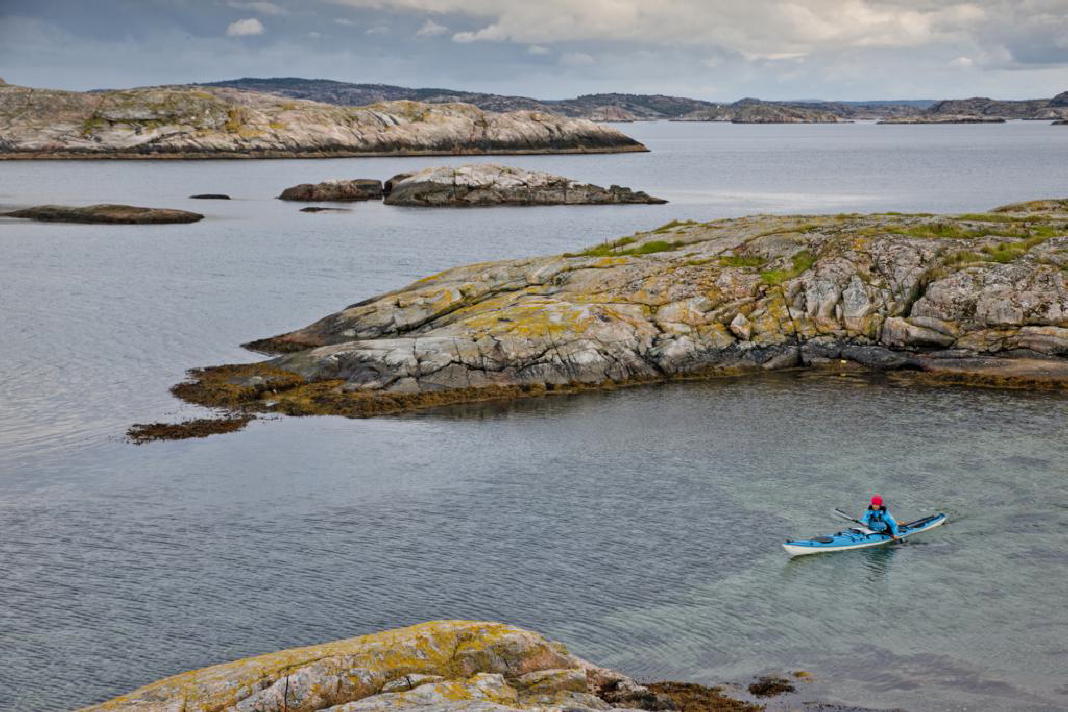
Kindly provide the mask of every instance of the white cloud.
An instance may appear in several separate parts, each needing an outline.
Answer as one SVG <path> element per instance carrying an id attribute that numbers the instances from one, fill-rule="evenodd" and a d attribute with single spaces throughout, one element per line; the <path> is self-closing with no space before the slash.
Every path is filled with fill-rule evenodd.
<path id="1" fill-rule="evenodd" d="M 432 37 L 439 36 L 448 32 L 448 28 L 442 25 L 437 23 L 430 19 L 427 19 L 416 33 L 416 37 Z"/>
<path id="2" fill-rule="evenodd" d="M 259 35 L 264 33 L 264 26 L 260 20 L 256 18 L 243 18 L 230 23 L 226 31 L 227 36 L 233 37 Z"/>
<path id="3" fill-rule="evenodd" d="M 527 52 L 529 55 L 540 56 L 547 55 L 552 52 L 546 47 L 541 45 L 534 44 L 527 47 Z"/>
<path id="4" fill-rule="evenodd" d="M 339 17 L 334 19 L 334 23 L 345 26 L 353 26 L 357 23 L 349 18 Z"/>
<path id="5" fill-rule="evenodd" d="M 762 55 L 803 53 L 834 47 L 908 47 L 938 42 L 967 33 L 988 19 L 988 8 L 1011 13 L 1013 4 L 1024 5 L 1043 2 L 1066 4 L 1066 0 L 749 0 L 661 0 L 654 4 L 644 0 L 538 0 L 332 0 L 344 5 L 392 10 L 463 14 L 483 23 L 480 29 L 455 34 L 457 42 L 504 41 L 531 44 L 592 40 L 629 41 L 649 44 L 696 45 L 710 44 L 736 51 Z"/>
<path id="6" fill-rule="evenodd" d="M 960 56 L 949 62 L 950 66 L 962 68 L 969 68 L 974 66 L 975 62 L 972 58 L 965 56 Z"/>
<path id="7" fill-rule="evenodd" d="M 366 30 L 364 34 L 373 36 L 378 35 L 385 35 L 390 33 L 390 27 L 386 25 L 377 25 Z"/>
<path id="8" fill-rule="evenodd" d="M 808 53 L 804 52 L 785 52 L 757 53 L 743 52 L 742 54 L 745 59 L 749 61 L 796 61 L 804 59 Z"/>
<path id="9" fill-rule="evenodd" d="M 596 63 L 596 60 L 590 54 L 578 52 L 564 53 L 560 59 L 560 63 L 569 66 L 588 66 Z"/>
<path id="10" fill-rule="evenodd" d="M 272 2 L 264 0 L 229 0 L 228 6 L 238 9 L 246 9 L 256 11 L 266 15 L 288 15 L 289 11 Z"/>

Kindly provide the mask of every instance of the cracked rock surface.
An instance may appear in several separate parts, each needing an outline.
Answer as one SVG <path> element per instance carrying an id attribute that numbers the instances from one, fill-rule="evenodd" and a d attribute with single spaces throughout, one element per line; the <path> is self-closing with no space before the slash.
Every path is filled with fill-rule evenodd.
<path id="1" fill-rule="evenodd" d="M 178 396 L 207 405 L 238 405 L 285 412 L 365 415 L 407 408 L 496 397 L 514 397 L 552 390 L 850 362 L 872 368 L 920 371 L 952 382 L 1060 388 L 1068 383 L 1068 200 L 1006 206 L 996 212 L 956 216 L 900 215 L 757 216 L 700 223 L 675 223 L 571 254 L 465 265 L 425 278 L 406 287 L 352 305 L 301 329 L 249 344 L 250 349 L 282 355 L 262 364 L 193 372 L 193 381 L 176 387 Z M 259 376 L 241 369 L 263 368 Z"/>
<path id="2" fill-rule="evenodd" d="M 651 710 L 674 709 L 674 704 L 621 674 L 595 666 L 569 653 L 563 645 L 548 640 L 539 634 L 505 624 L 467 621 L 437 621 L 314 646 L 280 651 L 189 672 L 152 683 L 121 697 L 87 708 L 83 712 L 395 712 L 494 712 L 568 710 L 579 712 L 604 712 L 642 707 Z"/>
<path id="3" fill-rule="evenodd" d="M 390 191 L 385 200 L 385 204 L 423 207 L 448 206 L 527 205 L 629 204 L 637 203 L 660 204 L 668 202 L 645 193 L 614 185 L 607 188 L 595 185 L 581 183 L 556 175 L 495 164 L 469 164 L 457 167 L 445 166 L 428 168 L 413 174 L 400 174 L 387 182 Z"/>
<path id="4" fill-rule="evenodd" d="M 572 153 L 645 151 L 645 146 L 615 129 L 587 121 L 536 111 L 493 113 L 465 104 L 428 104 L 406 101 L 386 102 L 363 107 L 345 107 L 233 89 L 201 87 L 161 87 L 93 92 L 78 92 L 0 85 L 0 158 L 314 157 L 356 155 L 443 155 L 473 153 Z"/>

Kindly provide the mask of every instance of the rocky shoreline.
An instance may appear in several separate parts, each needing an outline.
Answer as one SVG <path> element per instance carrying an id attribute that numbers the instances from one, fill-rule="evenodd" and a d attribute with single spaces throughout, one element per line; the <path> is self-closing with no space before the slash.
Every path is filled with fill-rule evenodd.
<path id="1" fill-rule="evenodd" d="M 337 106 L 233 89 L 197 87 L 162 87 L 94 92 L 75 92 L 0 85 L 0 159 L 181 159 L 204 158 L 322 158 L 380 156 L 575 153 L 598 153 L 648 151 L 641 143 L 612 128 L 589 121 L 535 111 L 492 113 L 467 104 L 426 104 L 408 101 L 385 102 L 363 107 Z"/>
<path id="2" fill-rule="evenodd" d="M 681 682 L 639 683 L 621 673 L 599 667 L 570 653 L 565 646 L 534 632 L 501 623 L 446 620 L 426 623 L 308 647 L 283 650 L 176 675 L 99 704 L 83 708 L 82 712 L 363 712 L 621 712 L 758 712 L 765 707 L 755 702 L 795 690 L 794 683 L 808 679 L 807 673 L 793 673 L 792 678 L 766 677 L 754 681 L 745 691 Z M 830 706 L 821 709 L 843 712 L 865 712 L 857 708 Z"/>
<path id="3" fill-rule="evenodd" d="M 295 415 L 332 414 L 361 417 L 464 402 L 516 398 L 663 381 L 749 374 L 786 369 L 844 367 L 907 372 L 929 381 L 998 387 L 1065 388 L 1068 376 L 1068 200 L 1047 200 L 1002 207 L 988 213 L 945 216 L 914 214 L 756 216 L 703 223 L 677 222 L 570 254 L 460 266 L 343 309 L 299 330 L 245 344 L 251 350 L 279 356 L 264 362 L 197 369 L 172 392 L 182 400 L 239 414 L 273 411 Z"/>
<path id="4" fill-rule="evenodd" d="M 943 124 L 1006 124 L 1006 118 L 971 115 L 958 115 L 924 114 L 913 116 L 892 117 L 880 120 L 876 123 L 883 125 L 920 125 Z"/>

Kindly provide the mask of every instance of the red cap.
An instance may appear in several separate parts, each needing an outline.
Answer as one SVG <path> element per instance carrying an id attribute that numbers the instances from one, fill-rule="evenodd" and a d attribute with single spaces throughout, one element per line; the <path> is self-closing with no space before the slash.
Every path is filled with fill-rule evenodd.
<path id="1" fill-rule="evenodd" d="M 883 506 L 883 498 L 879 495 L 874 495 L 871 499 L 871 505 L 878 506 Z"/>

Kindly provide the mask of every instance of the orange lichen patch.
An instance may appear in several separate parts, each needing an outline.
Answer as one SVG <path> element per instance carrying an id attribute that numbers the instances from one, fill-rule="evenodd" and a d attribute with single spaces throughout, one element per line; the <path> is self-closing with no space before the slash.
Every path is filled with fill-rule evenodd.
<path id="1" fill-rule="evenodd" d="M 647 688 L 654 693 L 666 696 L 674 702 L 679 712 L 760 712 L 764 707 L 733 699 L 722 694 L 722 688 L 716 687 L 709 687 L 694 683 L 670 681 L 663 681 L 645 684 Z"/>
<path id="2" fill-rule="evenodd" d="M 141 703 L 166 701 L 176 709 L 225 710 L 312 664 L 323 666 L 320 675 L 345 677 L 348 684 L 323 696 L 328 705 L 358 700 L 378 692 L 385 681 L 410 674 L 437 674 L 451 676 L 457 665 L 457 652 L 464 645 L 477 645 L 484 649 L 487 660 L 502 661 L 513 643 L 520 655 L 537 654 L 550 644 L 535 634 L 503 624 L 466 621 L 435 621 L 404 628 L 301 648 L 295 648 L 238 660 L 173 676 L 87 709 L 96 712 L 126 709 Z"/>
<path id="3" fill-rule="evenodd" d="M 529 337 L 562 336 L 585 331 L 592 325 L 596 316 L 587 305 L 577 305 L 546 297 L 532 296 L 510 305 L 501 311 L 491 311 L 485 312 L 481 308 L 462 320 L 463 325 L 475 329 L 482 329 L 519 336 Z"/>

